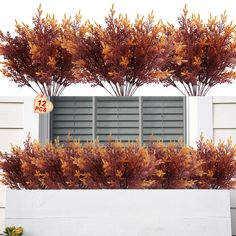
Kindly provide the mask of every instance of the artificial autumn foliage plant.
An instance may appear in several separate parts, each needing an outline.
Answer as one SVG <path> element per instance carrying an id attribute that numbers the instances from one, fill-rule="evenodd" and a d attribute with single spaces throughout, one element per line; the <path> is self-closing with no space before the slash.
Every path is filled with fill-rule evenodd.
<path id="1" fill-rule="evenodd" d="M 233 147 L 231 138 L 225 143 L 220 141 L 218 145 L 214 145 L 212 141 L 208 140 L 204 141 L 202 136 L 197 143 L 197 153 L 198 157 L 203 161 L 201 166 L 203 171 L 202 175 L 198 177 L 197 186 L 200 188 L 206 188 L 206 189 L 210 188 L 217 189 L 222 188 L 223 185 L 226 189 L 234 188 L 236 184 L 235 178 L 236 174 L 236 163 L 235 159 L 236 155 L 236 150 L 235 146 Z"/>
<path id="2" fill-rule="evenodd" d="M 26 86 L 31 88 L 37 93 L 42 93 L 48 96 L 56 96 L 61 94 L 65 88 L 76 81 L 72 69 L 73 66 L 71 54 L 66 49 L 62 47 L 62 40 L 61 38 L 64 31 L 62 25 L 55 19 L 54 15 L 47 14 L 44 18 L 40 4 L 37 14 L 32 19 L 33 26 L 31 27 L 24 23 L 16 22 L 15 29 L 16 36 L 12 36 L 8 31 L 5 35 L 2 31 L 0 34 L 0 52 L 4 58 L 2 71 L 3 75 L 10 78 L 20 86 Z"/>
<path id="3" fill-rule="evenodd" d="M 170 143 L 166 146 L 163 142 L 159 141 L 153 141 L 149 143 L 147 150 L 150 156 L 153 156 L 157 162 L 156 163 L 156 172 L 154 176 L 154 183 L 153 187 L 156 188 L 172 189 L 173 188 L 192 188 L 196 187 L 196 182 L 193 176 L 200 176 L 202 173 L 202 166 L 203 162 L 197 156 L 196 150 L 190 147 L 185 146 L 182 142 L 176 143 Z"/>
<path id="4" fill-rule="evenodd" d="M 84 149 L 84 156 L 82 160 L 80 159 L 75 160 L 75 163 L 80 171 L 79 177 L 87 188 L 101 189 L 117 189 L 144 188 L 152 186 L 153 183 L 152 176 L 155 175 L 155 161 L 154 157 L 149 156 L 148 152 L 145 148 L 140 147 L 138 143 L 130 143 L 126 146 L 121 142 L 113 142 L 109 141 L 105 147 L 100 145 L 97 141 L 94 145 L 91 143 L 85 145 L 83 149 Z"/>
<path id="5" fill-rule="evenodd" d="M 201 137 L 197 144 L 197 148 L 193 148 L 185 145 L 182 142 L 165 145 L 160 141 L 151 141 L 148 146 L 142 146 L 137 142 L 125 144 L 120 141 L 109 141 L 103 145 L 98 142 L 89 142 L 83 145 L 78 141 L 67 142 L 61 145 L 58 141 L 44 145 L 36 141 L 32 141 L 28 138 L 24 144 L 24 148 L 13 146 L 10 154 L 0 153 L 0 167 L 3 171 L 2 178 L 4 184 L 14 189 L 125 189 L 153 189 L 185 189 L 189 188 L 196 189 L 231 189 L 235 188 L 236 167 L 236 146 L 233 146 L 231 142 L 225 143 L 220 141 L 216 146 L 210 140 L 205 140 Z"/>
<path id="6" fill-rule="evenodd" d="M 85 25 L 86 30 L 82 31 L 78 21 L 72 24 L 71 30 L 64 35 L 65 39 L 65 46 L 73 56 L 73 61 L 75 65 L 74 73 L 79 80 L 83 79 L 94 86 L 100 86 L 108 91 L 111 95 L 120 96 L 132 96 L 138 88 L 145 84 L 157 82 L 157 78 L 164 78 L 169 74 L 167 70 L 163 72 L 162 68 L 167 61 L 170 50 L 170 45 L 166 39 L 163 28 L 163 24 L 160 20 L 157 24 L 154 21 L 154 16 L 153 12 L 149 14 L 147 19 L 137 16 L 134 22 L 131 22 L 127 15 L 120 14 L 116 17 L 114 6 L 113 5 L 108 16 L 104 18 L 106 23 L 104 27 L 98 24 L 93 25 L 88 20 Z"/>
<path id="7" fill-rule="evenodd" d="M 116 15 L 113 4 L 109 16 L 105 17 L 105 26 L 97 23 L 91 24 L 89 20 L 82 24 L 80 12 L 73 18 L 65 16 L 59 24 L 53 15 L 42 16 L 41 5 L 33 19 L 33 28 L 24 23 L 16 23 L 16 36 L 12 36 L 9 32 L 0 34 L 0 53 L 4 58 L 2 71 L 5 76 L 10 78 L 20 86 L 28 86 L 37 92 L 50 96 L 60 95 L 66 87 L 73 83 L 88 83 L 92 86 L 100 86 L 113 96 L 132 96 L 138 88 L 145 84 L 154 83 L 162 83 L 166 86 L 175 86 L 182 94 L 192 96 L 205 96 L 211 88 L 218 84 L 231 83 L 236 76 L 234 68 L 236 63 L 236 31 L 234 23 L 228 23 L 226 13 L 222 14 L 219 19 L 212 16 L 205 22 L 197 15 L 188 16 L 186 5 L 179 19 L 177 28 L 170 24 L 164 24 L 161 20 L 155 23 L 153 11 L 146 18 L 138 16 L 133 22 L 124 14 Z"/>
<path id="8" fill-rule="evenodd" d="M 170 55 L 170 59 L 165 68 L 173 73 L 168 78 L 162 81 L 167 86 L 175 86 L 182 94 L 192 96 L 204 96 L 213 87 L 218 84 L 227 83 L 231 83 L 236 76 L 235 68 L 236 64 L 236 27 L 232 22 L 228 23 L 226 11 L 218 18 L 210 15 L 210 18 L 205 22 L 201 19 L 199 14 L 190 16 L 189 17 L 187 7 L 185 6 L 182 14 L 178 19 L 179 26 L 177 27 L 170 25 L 166 29 L 166 34 L 168 38 L 171 35 L 173 39 L 174 49 Z M 179 57 L 179 61 L 175 59 Z"/>

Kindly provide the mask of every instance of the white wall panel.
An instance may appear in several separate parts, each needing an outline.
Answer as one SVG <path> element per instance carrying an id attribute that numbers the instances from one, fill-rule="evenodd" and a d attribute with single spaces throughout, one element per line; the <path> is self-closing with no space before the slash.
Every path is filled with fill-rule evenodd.
<path id="1" fill-rule="evenodd" d="M 4 230 L 5 222 L 5 214 L 6 198 L 6 191 L 4 187 L 0 187 L 0 234 L 1 236 Z"/>
<path id="2" fill-rule="evenodd" d="M 24 139 L 24 129 L 17 129 L 13 128 L 7 129 L 1 129 L 0 127 L 0 148 L 1 152 L 9 152 L 10 150 L 11 144 L 16 145 L 22 145 L 22 143 Z"/>
<path id="3" fill-rule="evenodd" d="M 7 190 L 6 224 L 11 225 L 22 225 L 25 230 L 25 236 L 62 236 L 66 235 L 97 236 L 161 236 L 231 236 L 230 202 L 229 191 L 225 190 L 219 190 L 215 191 L 209 190 L 39 190 L 27 191 Z"/>
<path id="4" fill-rule="evenodd" d="M 236 190 L 231 190 L 230 192 L 230 196 L 231 212 L 231 221 L 232 231 L 232 235 L 235 236 L 236 234 Z"/>
<path id="5" fill-rule="evenodd" d="M 0 208 L 0 235 L 4 235 L 3 234 L 5 223 L 5 208 Z"/>
<path id="6" fill-rule="evenodd" d="M 220 139 L 225 141 L 227 140 L 231 137 L 232 140 L 235 145 L 236 143 L 236 97 L 214 97 L 213 100 L 213 118 L 214 140 L 217 143 Z M 236 236 L 236 191 L 231 191 L 231 219 L 232 235 Z"/>
<path id="7" fill-rule="evenodd" d="M 26 138 L 30 133 L 31 138 L 34 139 L 39 139 L 39 114 L 33 112 L 34 97 L 23 97 L 24 105 L 24 138 Z"/>
<path id="8" fill-rule="evenodd" d="M 226 141 L 227 140 L 231 137 L 233 142 L 236 143 L 236 97 L 214 97 L 213 100 L 213 123 L 214 137 L 214 141 L 218 143 L 219 139 Z"/>
<path id="9" fill-rule="evenodd" d="M 4 187 L 0 187 L 0 207 L 4 207 L 6 203 L 6 198 L 5 193 L 6 195 L 6 188 Z"/>
<path id="10" fill-rule="evenodd" d="M 0 128 L 23 128 L 23 121 L 24 103 L 9 103 L 0 102 Z"/>
<path id="11" fill-rule="evenodd" d="M 213 102 L 214 104 L 218 103 L 222 104 L 223 103 L 236 103 L 236 96 L 214 96 L 213 98 Z"/>
<path id="12" fill-rule="evenodd" d="M 9 152 L 10 150 L 11 144 L 16 145 L 22 146 L 23 142 L 26 138 L 29 133 L 32 139 L 38 139 L 39 126 L 38 121 L 38 114 L 33 113 L 33 107 L 34 97 L 0 97 L 0 152 Z M 5 190 L 0 188 L 0 236 L 2 232 L 5 224 L 5 216 L 4 218 L 5 210 Z"/>
<path id="13" fill-rule="evenodd" d="M 0 100 L 0 150 L 3 152 L 8 152 L 11 144 L 20 145 L 22 141 L 24 134 L 24 103 L 22 99 L 23 98 L 15 98 L 15 101 L 13 98 L 9 98 L 9 99 L 1 97 Z"/>
<path id="14" fill-rule="evenodd" d="M 219 140 L 227 141 L 230 137 L 231 138 L 233 143 L 236 144 L 236 129 L 214 129 L 214 140 L 216 144 Z"/>
<path id="15" fill-rule="evenodd" d="M 196 146 L 196 141 L 198 141 L 201 134 L 203 134 L 205 138 L 212 139 L 213 137 L 213 123 L 212 108 L 213 110 L 212 103 L 212 97 L 187 97 L 187 136 L 188 144 L 194 147 Z"/>
<path id="16" fill-rule="evenodd" d="M 228 128 L 230 129 L 235 128 L 236 130 L 236 103 L 223 103 L 221 104 L 214 104 L 214 108 L 213 112 L 214 116 L 214 127 L 215 129 L 220 128 Z"/>
<path id="17" fill-rule="evenodd" d="M 17 145 L 21 146 L 29 133 L 32 139 L 38 139 L 38 114 L 33 113 L 33 107 L 34 97 L 0 97 L 0 151 L 5 152 L 9 152 L 10 150 L 11 144 Z"/>

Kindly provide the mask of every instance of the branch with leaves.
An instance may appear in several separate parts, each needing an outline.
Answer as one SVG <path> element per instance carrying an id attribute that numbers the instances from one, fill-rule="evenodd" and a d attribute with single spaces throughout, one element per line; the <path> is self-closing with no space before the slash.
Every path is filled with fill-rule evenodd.
<path id="1" fill-rule="evenodd" d="M 48 14 L 44 17 L 40 6 L 36 15 L 32 18 L 33 24 L 33 28 L 24 23 L 20 23 L 16 22 L 15 29 L 17 35 L 13 37 L 8 31 L 5 35 L 2 31 L 0 37 L 1 42 L 0 47 L 0 51 L 4 58 L 2 71 L 5 76 L 10 78 L 20 86 L 27 86 L 34 90 L 37 93 L 42 93 L 48 96 L 55 96 L 60 95 L 67 86 L 77 81 L 73 74 L 72 70 L 73 66 L 71 54 L 66 49 L 62 47 L 62 40 L 61 38 L 64 32 L 63 28 L 57 21 L 53 14 L 52 16 Z"/>
<path id="2" fill-rule="evenodd" d="M 162 69 L 166 62 L 170 51 L 171 51 L 168 42 L 164 36 L 163 27 L 163 23 L 160 21 L 155 25 L 153 12 L 146 18 L 137 16 L 136 20 L 132 24 L 126 15 L 115 16 L 114 4 L 109 14 L 105 19 L 106 27 L 97 24 L 93 25 L 87 20 L 86 25 L 87 29 L 81 32 L 81 27 L 75 22 L 72 28 L 65 37 L 65 47 L 70 51 L 73 56 L 73 61 L 75 65 L 74 73 L 78 79 L 92 84 L 92 86 L 100 86 L 106 90 L 109 94 L 117 96 L 132 96 L 138 88 L 145 84 L 154 82 L 158 82 L 156 78 L 166 78 L 169 74 L 168 70 L 164 71 Z"/>
<path id="3" fill-rule="evenodd" d="M 58 23 L 54 16 L 47 15 L 43 17 L 40 5 L 37 13 L 33 18 L 33 28 L 24 23 L 16 23 L 16 36 L 14 37 L 9 33 L 0 32 L 0 53 L 4 58 L 2 71 L 5 76 L 9 77 L 20 86 L 28 86 L 38 93 L 42 93 L 48 96 L 56 96 L 61 94 L 66 87 L 73 83 L 86 83 L 104 88 L 109 94 L 117 96 L 133 96 L 138 88 L 145 84 L 162 82 L 166 86 L 175 86 L 183 95 L 196 96 L 205 96 L 211 88 L 218 84 L 231 83 L 236 76 L 235 68 L 236 62 L 236 31 L 234 23 L 228 23 L 226 13 L 222 14 L 220 19 L 210 16 L 207 22 L 203 22 L 199 15 L 188 16 L 187 8 L 185 7 L 182 14 L 178 19 L 179 24 L 177 28 L 172 25 L 166 25 L 161 22 L 155 23 L 153 12 L 148 15 L 147 19 L 137 16 L 134 22 L 130 22 L 127 15 L 116 15 L 113 4 L 109 14 L 105 19 L 105 27 L 98 24 L 91 24 L 88 20 L 82 25 L 80 12 L 74 19 L 65 16 L 61 23 Z"/>
<path id="4" fill-rule="evenodd" d="M 98 141 L 82 144 L 78 141 L 69 139 L 61 145 L 57 139 L 54 143 L 48 143 L 44 145 L 36 141 L 31 141 L 29 137 L 24 143 L 24 147 L 12 146 L 10 154 L 0 152 L 0 170 L 2 170 L 2 183 L 14 189 L 120 189 L 147 189 L 151 188 L 158 189 L 234 189 L 236 186 L 236 146 L 229 141 L 228 143 L 220 142 L 216 144 L 209 140 L 205 140 L 201 137 L 197 144 L 197 148 L 188 147 L 182 142 L 175 143 L 171 142 L 167 144 L 157 140 L 151 140 L 147 146 L 140 146 L 140 143 L 136 142 L 125 144 L 120 141 L 113 141 L 110 138 L 105 145 L 98 142 Z"/>
<path id="5" fill-rule="evenodd" d="M 196 96 L 205 96 L 214 85 L 225 83 L 231 83 L 236 77 L 235 67 L 236 63 L 236 33 L 235 26 L 232 22 L 227 24 L 227 16 L 225 11 L 221 16 L 220 19 L 211 16 L 206 23 L 200 18 L 200 15 L 193 15 L 189 18 L 187 9 L 185 5 L 183 13 L 178 19 L 179 25 L 177 29 L 171 24 L 166 30 L 166 37 L 173 36 L 174 51 L 170 54 L 170 59 L 165 68 L 172 72 L 169 78 L 163 81 L 166 86 L 175 86 L 183 95 Z"/>
<path id="6" fill-rule="evenodd" d="M 236 172 L 236 163 L 235 159 L 236 155 L 236 145 L 232 145 L 232 140 L 230 139 L 226 142 L 221 141 L 216 145 L 210 140 L 204 140 L 202 135 L 200 139 L 197 143 L 197 155 L 202 161 L 202 174 L 196 178 L 197 187 L 200 188 L 210 189 L 208 188 L 219 189 L 223 187 L 229 189 L 234 188 L 236 182 L 235 178 Z"/>
<path id="7" fill-rule="evenodd" d="M 3 231 L 4 235 L 5 236 L 22 236 L 24 231 L 22 227 L 17 227 L 14 226 L 10 227 L 6 227 L 4 233 Z"/>

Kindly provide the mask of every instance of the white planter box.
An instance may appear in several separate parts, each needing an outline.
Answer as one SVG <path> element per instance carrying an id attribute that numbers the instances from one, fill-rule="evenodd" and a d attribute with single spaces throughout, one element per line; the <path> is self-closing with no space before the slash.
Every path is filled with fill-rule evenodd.
<path id="1" fill-rule="evenodd" d="M 24 226 L 25 232 L 24 236 L 113 236 L 231 236 L 230 203 L 229 191 L 225 190 L 116 190 L 25 190 L 8 190 L 6 201 L 6 225 Z"/>
<path id="2" fill-rule="evenodd" d="M 5 206 L 6 205 L 5 201 L 6 203 L 5 198 L 5 188 L 0 186 L 0 234 L 1 236 L 4 230 L 5 220 Z"/>
<path id="3" fill-rule="evenodd" d="M 231 219 L 232 231 L 232 235 L 236 235 L 236 190 L 232 190 L 230 191 L 231 207 Z"/>

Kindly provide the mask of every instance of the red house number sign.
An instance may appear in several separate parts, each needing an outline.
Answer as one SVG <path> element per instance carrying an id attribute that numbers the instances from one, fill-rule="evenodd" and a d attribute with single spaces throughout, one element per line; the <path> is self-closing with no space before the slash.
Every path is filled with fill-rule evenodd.
<path id="1" fill-rule="evenodd" d="M 39 95 L 37 95 L 34 101 L 34 111 L 35 113 L 44 114 L 52 111 L 53 109 L 53 105 L 51 101 L 48 101 L 46 96 L 41 94 Z"/>

